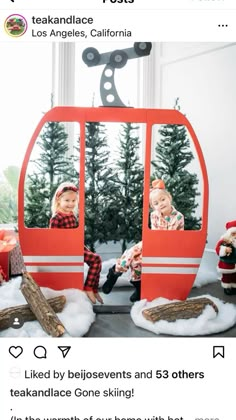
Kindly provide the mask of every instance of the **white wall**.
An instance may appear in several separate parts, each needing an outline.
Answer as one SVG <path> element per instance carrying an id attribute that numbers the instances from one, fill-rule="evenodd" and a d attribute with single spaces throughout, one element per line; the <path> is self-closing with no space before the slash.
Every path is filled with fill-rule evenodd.
<path id="1" fill-rule="evenodd" d="M 144 91 L 143 100 L 146 106 L 159 106 L 163 108 L 173 108 L 176 97 L 180 98 L 181 111 L 186 115 L 193 127 L 200 143 L 205 158 L 209 180 L 209 194 L 208 248 L 214 248 L 216 242 L 225 230 L 225 223 L 230 220 L 236 219 L 236 202 L 234 195 L 236 188 L 236 177 L 234 171 L 236 163 L 236 129 L 235 125 L 236 119 L 236 43 L 171 43 L 157 43 L 153 44 L 152 56 L 149 62 L 144 65 L 144 77 L 149 76 L 147 67 L 151 67 L 150 78 L 153 85 L 153 92 L 148 98 Z M 153 69 L 155 69 L 155 78 L 153 78 Z"/>

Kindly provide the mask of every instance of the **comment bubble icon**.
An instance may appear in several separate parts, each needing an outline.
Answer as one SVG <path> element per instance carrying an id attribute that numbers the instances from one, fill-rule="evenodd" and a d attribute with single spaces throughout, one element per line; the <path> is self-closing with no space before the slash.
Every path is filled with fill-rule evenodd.
<path id="1" fill-rule="evenodd" d="M 39 359 L 46 359 L 47 357 L 47 351 L 45 347 L 40 345 L 40 346 L 35 347 L 33 352 L 35 357 Z"/>

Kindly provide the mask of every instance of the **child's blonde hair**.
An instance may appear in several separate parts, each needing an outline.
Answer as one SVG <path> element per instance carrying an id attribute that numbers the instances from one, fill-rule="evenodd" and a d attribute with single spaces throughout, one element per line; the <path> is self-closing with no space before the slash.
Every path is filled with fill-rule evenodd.
<path id="1" fill-rule="evenodd" d="M 72 191 L 78 193 L 78 189 L 73 183 L 69 182 L 64 182 L 60 184 L 55 192 L 54 196 L 53 196 L 51 208 L 52 214 L 53 216 L 57 212 L 59 205 L 59 198 L 65 193 L 69 191 Z M 73 211 L 76 213 L 77 208 Z"/>
<path id="2" fill-rule="evenodd" d="M 152 187 L 150 190 L 149 199 L 150 207 L 153 208 L 153 203 L 154 197 L 160 193 L 161 192 L 169 197 L 170 200 L 172 200 L 172 198 L 171 194 L 167 191 L 165 187 L 165 183 L 162 180 L 158 179 L 152 181 Z"/>

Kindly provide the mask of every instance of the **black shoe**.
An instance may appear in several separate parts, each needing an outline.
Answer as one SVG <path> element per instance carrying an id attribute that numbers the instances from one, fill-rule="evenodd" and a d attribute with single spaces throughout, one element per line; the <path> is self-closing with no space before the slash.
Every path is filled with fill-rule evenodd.
<path id="1" fill-rule="evenodd" d="M 224 288 L 224 294 L 229 295 L 234 295 L 235 293 L 233 288 Z"/>
<path id="2" fill-rule="evenodd" d="M 114 266 L 110 268 L 108 272 L 107 279 L 103 285 L 102 288 L 102 292 L 105 294 L 109 294 L 113 288 L 117 280 L 123 273 L 117 272 L 115 272 L 115 264 Z"/>
<path id="3" fill-rule="evenodd" d="M 134 293 L 130 296 L 130 300 L 131 302 L 135 302 L 140 300 L 141 288 L 141 282 L 140 280 L 138 281 L 133 281 L 129 282 L 135 287 L 135 289 Z"/>

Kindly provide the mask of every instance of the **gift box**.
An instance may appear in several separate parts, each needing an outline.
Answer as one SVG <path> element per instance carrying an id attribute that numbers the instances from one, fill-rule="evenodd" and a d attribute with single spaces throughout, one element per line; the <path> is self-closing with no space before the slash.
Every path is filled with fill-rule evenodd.
<path id="1" fill-rule="evenodd" d="M 22 254 L 21 250 L 20 245 L 18 242 L 17 244 L 9 253 L 9 273 L 10 277 L 13 276 L 21 275 L 22 273 L 22 271 L 26 271 Z"/>
<path id="2" fill-rule="evenodd" d="M 15 276 L 21 274 L 25 269 L 23 258 L 19 242 L 17 240 L 17 234 L 12 231 L 8 231 L 0 230 L 0 264 L 6 276 L 7 281 L 11 276 Z"/>

